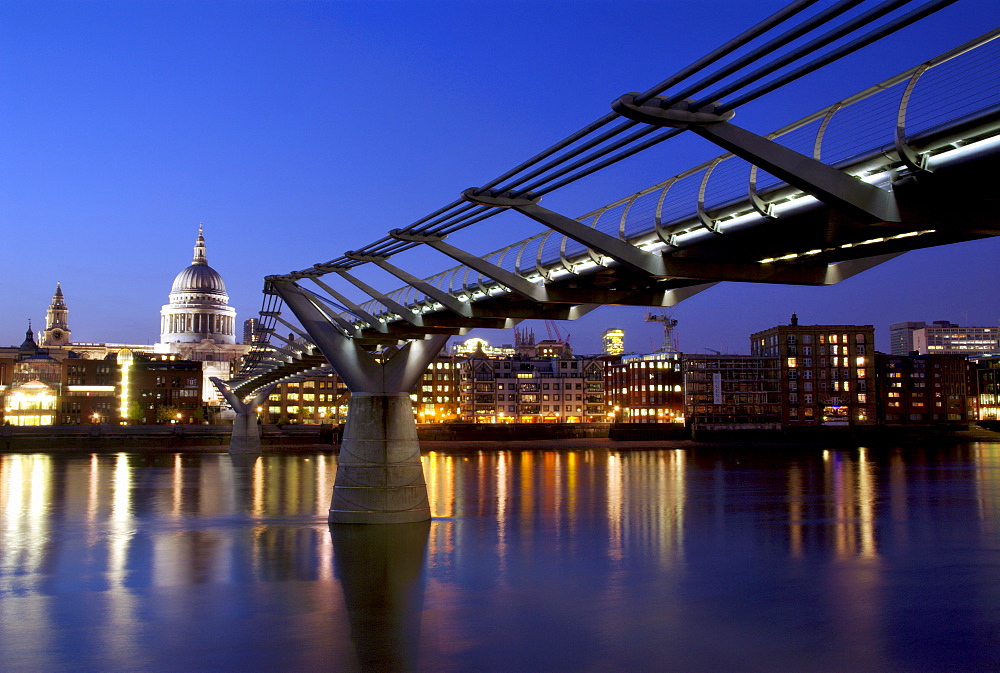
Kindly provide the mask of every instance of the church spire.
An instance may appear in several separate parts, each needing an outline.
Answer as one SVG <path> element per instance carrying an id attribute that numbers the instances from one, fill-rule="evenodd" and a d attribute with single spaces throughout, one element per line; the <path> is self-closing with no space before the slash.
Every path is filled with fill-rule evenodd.
<path id="1" fill-rule="evenodd" d="M 70 331 L 68 325 L 68 309 L 61 288 L 61 282 L 57 282 L 56 288 L 46 314 L 46 327 L 41 337 L 41 345 L 46 347 L 57 346 L 62 346 L 70 341 Z"/>
<path id="2" fill-rule="evenodd" d="M 193 265 L 207 265 L 206 248 L 203 233 L 203 224 L 199 222 L 199 230 L 198 235 L 194 249 Z"/>

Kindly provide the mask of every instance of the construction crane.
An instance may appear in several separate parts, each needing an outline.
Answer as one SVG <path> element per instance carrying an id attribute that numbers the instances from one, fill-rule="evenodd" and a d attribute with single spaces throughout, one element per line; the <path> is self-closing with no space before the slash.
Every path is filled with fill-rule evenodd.
<path id="1" fill-rule="evenodd" d="M 570 334 L 567 334 L 564 338 L 556 322 L 552 320 L 544 320 L 548 336 L 551 340 L 558 343 L 567 344 L 569 343 Z"/>
<path id="2" fill-rule="evenodd" d="M 664 337 L 662 345 L 657 352 L 670 353 L 678 352 L 673 333 L 674 328 L 678 325 L 678 320 L 674 319 L 668 315 L 661 312 L 661 314 L 646 313 L 645 318 L 645 322 L 658 322 L 663 324 L 664 332 Z"/>

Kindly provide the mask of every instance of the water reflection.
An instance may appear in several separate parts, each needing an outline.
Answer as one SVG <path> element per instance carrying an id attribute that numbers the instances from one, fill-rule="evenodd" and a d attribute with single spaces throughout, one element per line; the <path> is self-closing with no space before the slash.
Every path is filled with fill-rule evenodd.
<path id="1" fill-rule="evenodd" d="M 420 636 L 420 617 L 423 599 L 422 575 L 430 526 L 429 522 L 376 526 L 352 525 L 330 525 L 330 532 L 333 543 L 337 576 L 341 583 L 351 628 L 351 635 L 362 671 L 407 672 L 415 667 Z"/>
<path id="2" fill-rule="evenodd" d="M 549 669 L 646 668 L 669 651 L 674 669 L 739 670 L 737 654 L 773 657 L 782 640 L 764 637 L 769 628 L 812 642 L 832 663 L 816 670 L 856 669 L 920 670 L 918 635 L 940 644 L 943 632 L 973 655 L 982 635 L 997 627 L 996 554 L 1000 528 L 1000 444 L 948 449 L 813 451 L 498 452 L 463 455 L 431 453 L 423 458 L 434 521 L 412 534 L 325 526 L 337 459 L 331 455 L 231 457 L 223 454 L 0 455 L 0 630 L 5 670 L 108 669 L 166 670 L 172 647 L 185 652 L 187 670 L 282 670 L 357 667 L 399 670 L 491 670 L 485 661 L 503 661 L 494 670 L 538 670 L 532 655 L 553 647 Z M 705 632 L 732 649 L 708 656 Z M 786 652 L 765 668 L 794 668 L 794 656 Z M 524 655 L 508 652 L 500 643 L 521 642 Z M 616 645 L 635 642 L 626 654 Z"/>

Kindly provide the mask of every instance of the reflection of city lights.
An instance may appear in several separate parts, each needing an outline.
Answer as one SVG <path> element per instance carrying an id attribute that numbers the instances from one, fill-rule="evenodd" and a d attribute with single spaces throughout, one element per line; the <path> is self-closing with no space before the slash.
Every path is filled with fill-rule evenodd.
<path id="1" fill-rule="evenodd" d="M 621 462 L 618 454 L 609 454 L 607 462 L 607 479 L 606 483 L 607 493 L 606 509 L 608 520 L 608 532 L 609 536 L 608 547 L 609 558 L 618 562 L 623 556 L 622 543 L 622 518 L 624 497 L 622 485 L 623 478 Z"/>

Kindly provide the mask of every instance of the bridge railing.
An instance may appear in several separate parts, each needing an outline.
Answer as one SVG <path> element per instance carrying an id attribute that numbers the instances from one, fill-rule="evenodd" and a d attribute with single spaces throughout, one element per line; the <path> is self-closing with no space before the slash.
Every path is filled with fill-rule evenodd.
<path id="1" fill-rule="evenodd" d="M 973 119 L 992 120 L 988 133 L 997 133 L 996 113 L 1000 105 L 1000 29 L 979 38 L 772 133 L 768 137 L 785 146 L 876 184 L 888 171 L 920 169 L 919 163 L 948 148 L 948 131 Z M 802 193 L 740 158 L 724 154 L 622 199 L 596 209 L 575 219 L 597 230 L 651 251 L 683 248 L 709 232 L 720 232 L 749 220 L 764 221 L 769 210 L 806 196 Z M 585 274 L 601 265 L 615 265 L 614 261 L 566 236 L 547 230 L 484 255 L 485 260 L 536 283 L 567 274 Z M 425 280 L 435 287 L 468 300 L 505 290 L 495 281 L 461 264 L 432 275 Z M 416 313 L 437 310 L 441 307 L 417 289 L 407 285 L 386 293 L 389 298 Z M 401 318 L 375 298 L 361 305 L 361 309 L 389 323 Z M 245 373 L 269 359 L 275 351 L 266 343 L 250 353 Z M 363 330 L 367 325 L 356 314 L 334 308 L 343 320 Z M 274 328 L 275 321 L 262 313 L 264 326 Z M 301 272 L 302 278 L 316 272 Z"/>
<path id="2" fill-rule="evenodd" d="M 880 173 L 906 166 L 899 150 L 914 146 L 927 156 L 939 148 L 921 143 L 971 118 L 986 117 L 1000 106 L 1000 30 L 995 30 L 971 42 L 810 115 L 767 136 L 782 145 L 853 174 Z M 789 185 L 731 154 L 724 154 L 621 200 L 606 205 L 575 219 L 604 233 L 653 249 L 684 248 L 686 236 L 702 231 L 724 229 L 727 223 L 755 212 L 748 195 L 752 193 L 771 205 L 803 194 L 784 195 Z M 553 274 L 578 273 L 611 261 L 574 240 L 547 230 L 482 256 L 498 266 L 532 280 L 549 279 Z M 425 279 L 451 294 L 473 298 L 497 287 L 497 283 L 460 264 Z M 416 311 L 430 299 L 408 285 L 387 294 L 392 299 Z M 375 317 L 395 319 L 395 314 L 374 299 L 363 305 Z"/>

